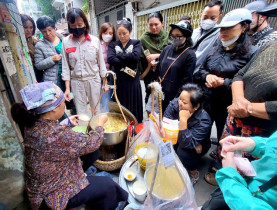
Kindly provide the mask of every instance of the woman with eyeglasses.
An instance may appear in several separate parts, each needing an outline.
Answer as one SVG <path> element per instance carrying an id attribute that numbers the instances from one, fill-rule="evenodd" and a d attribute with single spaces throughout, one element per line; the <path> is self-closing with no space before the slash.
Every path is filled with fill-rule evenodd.
<path id="1" fill-rule="evenodd" d="M 146 96 L 145 101 L 147 102 L 149 96 L 151 92 L 150 88 L 148 88 L 148 86 L 154 74 L 155 68 L 157 64 L 158 58 L 159 58 L 162 51 L 165 47 L 171 44 L 171 40 L 169 38 L 169 34 L 168 32 L 163 30 L 163 16 L 158 12 L 154 12 L 149 15 L 148 20 L 148 27 L 149 31 L 146 31 L 140 38 L 140 40 L 142 44 L 142 52 L 141 57 L 139 63 L 140 79 L 145 81 L 144 82 L 146 91 Z"/>
<path id="2" fill-rule="evenodd" d="M 108 62 L 113 68 L 117 78 L 116 83 L 116 89 L 119 101 L 125 107 L 134 115 L 139 123 L 143 121 L 143 115 L 142 98 L 141 87 L 139 79 L 138 64 L 141 54 L 141 41 L 137 40 L 130 39 L 130 35 L 132 31 L 132 25 L 130 19 L 124 19 L 117 22 L 117 33 L 119 40 L 110 43 L 108 49 Z"/>
<path id="3" fill-rule="evenodd" d="M 154 78 L 157 81 L 161 83 L 162 89 L 165 97 L 162 103 L 162 107 L 163 113 L 166 108 L 171 100 L 178 96 L 181 92 L 181 87 L 187 83 L 192 82 L 194 67 L 195 69 L 196 57 L 194 51 L 190 47 L 192 46 L 192 42 L 191 37 L 193 30 L 192 26 L 187 21 L 183 20 L 178 23 L 170 25 L 171 29 L 169 33 L 169 36 L 172 41 L 172 44 L 164 48 L 159 58 L 159 62 L 156 68 Z"/>

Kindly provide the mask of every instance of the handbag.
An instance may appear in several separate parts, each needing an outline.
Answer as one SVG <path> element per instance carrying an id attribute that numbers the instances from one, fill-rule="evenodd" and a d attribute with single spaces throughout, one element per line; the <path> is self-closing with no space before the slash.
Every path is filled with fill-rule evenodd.
<path id="1" fill-rule="evenodd" d="M 172 62 L 161 79 L 160 75 L 158 78 L 160 85 L 162 83 L 165 77 L 174 63 L 179 59 L 181 55 L 185 53 L 189 48 L 188 46 L 176 59 Z"/>

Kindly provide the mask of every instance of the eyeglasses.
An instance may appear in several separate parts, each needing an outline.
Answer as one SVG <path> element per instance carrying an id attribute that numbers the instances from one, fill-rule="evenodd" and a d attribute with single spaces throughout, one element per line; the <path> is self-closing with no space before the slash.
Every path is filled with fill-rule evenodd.
<path id="1" fill-rule="evenodd" d="M 176 39 L 178 40 L 183 39 L 181 38 L 185 36 L 176 36 L 170 35 L 170 37 L 169 37 L 171 40 Z"/>

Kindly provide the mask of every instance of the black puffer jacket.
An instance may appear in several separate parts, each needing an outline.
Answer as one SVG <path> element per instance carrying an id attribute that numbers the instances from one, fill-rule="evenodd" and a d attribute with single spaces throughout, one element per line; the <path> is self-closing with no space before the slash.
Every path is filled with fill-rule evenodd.
<path id="1" fill-rule="evenodd" d="M 257 48 L 253 46 L 250 47 L 250 52 L 244 55 L 237 55 L 233 56 L 237 49 L 236 47 L 230 50 L 226 50 L 220 47 L 215 47 L 207 57 L 206 60 L 201 67 L 198 74 L 194 79 L 199 80 L 203 88 L 205 87 L 206 77 L 208 74 L 211 74 L 224 78 L 224 85 L 215 88 L 211 88 L 208 90 L 209 94 L 213 99 L 222 100 L 227 100 L 231 102 L 232 98 L 231 91 L 231 86 L 234 75 L 248 63 L 251 59 L 254 53 L 256 52 Z"/>
<path id="2" fill-rule="evenodd" d="M 183 149 L 193 149 L 200 143 L 202 146 L 202 153 L 206 153 L 210 147 L 211 146 L 210 137 L 212 122 L 208 113 L 201 107 L 188 119 L 187 124 L 187 129 L 179 131 L 178 140 L 178 146 L 182 148 Z M 172 100 L 166 109 L 164 115 L 164 117 L 174 120 L 179 120 L 179 108 L 178 99 L 180 98 L 174 98 L 176 99 Z"/>

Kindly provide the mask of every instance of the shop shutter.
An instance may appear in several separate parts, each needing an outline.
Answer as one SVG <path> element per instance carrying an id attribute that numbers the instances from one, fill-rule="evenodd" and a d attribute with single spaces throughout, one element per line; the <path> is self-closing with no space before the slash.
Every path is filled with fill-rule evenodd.
<path id="1" fill-rule="evenodd" d="M 170 24 L 176 23 L 185 15 L 191 17 L 191 21 L 193 28 L 197 28 L 199 26 L 200 20 L 200 16 L 203 6 L 210 0 L 198 0 L 200 1 L 196 1 L 179 6 L 159 11 L 163 16 L 164 18 L 164 26 L 167 31 L 171 30 L 170 29 Z M 137 37 L 139 38 L 146 31 L 148 31 L 148 26 L 147 21 L 149 14 L 145 14 L 147 15 L 138 16 L 137 19 Z"/>

